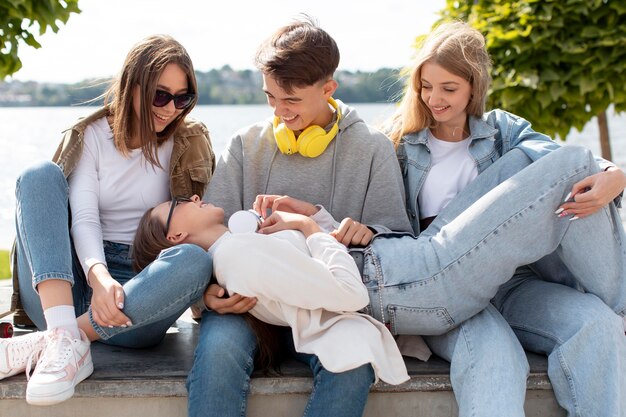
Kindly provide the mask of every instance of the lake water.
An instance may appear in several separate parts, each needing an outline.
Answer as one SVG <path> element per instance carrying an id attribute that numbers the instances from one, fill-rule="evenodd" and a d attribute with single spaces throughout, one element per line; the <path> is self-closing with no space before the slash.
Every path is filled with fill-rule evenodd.
<path id="1" fill-rule="evenodd" d="M 0 249 L 9 249 L 15 235 L 14 222 L 15 197 L 14 192 L 16 177 L 23 168 L 38 160 L 51 158 L 60 140 L 62 131 L 73 124 L 78 118 L 86 115 L 95 109 L 82 107 L 39 107 L 37 108 L 0 108 Z M 215 151 L 218 156 L 225 147 L 231 135 L 239 128 L 248 125 L 271 115 L 270 110 L 266 105 L 252 105 L 218 106 L 196 106 L 191 115 L 205 123 L 209 128 Z M 626 113 L 618 116 L 609 111 L 609 124 L 614 162 L 626 168 Z M 569 135 L 566 143 L 586 146 L 594 152 L 599 153 L 597 122 L 593 119 L 581 132 L 572 131 Z M 374 125 L 378 124 L 393 112 L 394 104 L 355 104 L 354 106 L 365 121 Z"/>

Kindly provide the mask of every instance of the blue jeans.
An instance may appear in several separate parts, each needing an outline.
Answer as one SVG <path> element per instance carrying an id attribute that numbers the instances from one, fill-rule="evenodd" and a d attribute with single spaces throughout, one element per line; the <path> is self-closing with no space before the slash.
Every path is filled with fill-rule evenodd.
<path id="1" fill-rule="evenodd" d="M 565 147 L 533 163 L 520 151 L 510 151 L 476 179 L 446 207 L 429 228 L 417 238 L 400 235 L 378 238 L 365 251 L 364 280 L 370 291 L 371 315 L 390 324 L 393 332 L 400 334 L 426 334 L 433 350 L 451 361 L 452 380 L 461 415 L 523 415 L 523 392 L 519 387 L 527 372 L 526 360 L 519 355 L 519 347 L 549 355 L 549 374 L 558 402 L 572 415 L 624 415 L 626 382 L 626 340 L 620 316 L 624 315 L 626 295 L 624 232 L 616 208 L 612 204 L 592 216 L 574 221 L 553 214 L 575 182 L 599 171 L 591 153 L 581 148 Z M 513 385 L 505 387 L 514 400 L 490 399 L 493 383 L 510 380 Z M 504 354 L 512 369 L 490 358 Z M 491 307 L 481 313 L 495 294 L 496 311 Z M 565 277 L 545 273 L 550 270 L 566 271 Z M 586 292 L 578 291 L 562 283 L 573 283 Z M 514 330 L 515 338 L 503 323 L 503 318 Z"/>
<path id="2" fill-rule="evenodd" d="M 199 342 L 195 352 L 193 367 L 188 377 L 187 386 L 189 395 L 188 412 L 189 417 L 204 417 L 213 416 L 226 417 L 246 415 L 247 399 L 257 345 L 256 336 L 241 315 L 221 315 L 211 311 L 203 312 Z M 341 416 L 362 416 L 370 387 L 374 379 L 374 372 L 369 364 L 343 373 L 332 373 L 325 370 L 315 355 L 296 354 L 296 358 L 308 364 L 313 372 L 313 388 L 304 413 L 305 416 Z"/>
<path id="3" fill-rule="evenodd" d="M 124 287 L 125 299 L 123 312 L 131 319 L 133 326 L 127 328 L 117 327 L 111 328 L 98 326 L 92 318 L 90 309 L 91 289 L 87 284 L 83 270 L 77 260 L 69 232 L 68 184 L 60 168 L 51 162 L 44 162 L 27 168 L 17 180 L 16 191 L 17 208 L 16 215 L 18 272 L 21 301 L 27 314 L 39 329 L 45 329 L 46 325 L 36 285 L 48 279 L 66 280 L 72 284 L 72 295 L 77 316 L 88 312 L 92 326 L 105 343 L 129 347 L 145 347 L 155 345 L 163 339 L 167 330 L 187 308 L 202 296 L 212 274 L 212 263 L 209 255 L 202 249 L 194 245 L 181 245 L 163 251 L 155 261 L 136 276 L 132 270 L 129 245 L 104 241 L 104 248 L 109 272 Z"/>

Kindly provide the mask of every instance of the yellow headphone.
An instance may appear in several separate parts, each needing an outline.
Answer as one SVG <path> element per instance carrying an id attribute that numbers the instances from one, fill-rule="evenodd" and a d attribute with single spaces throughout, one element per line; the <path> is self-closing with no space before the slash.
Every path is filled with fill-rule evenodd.
<path id="1" fill-rule="evenodd" d="M 310 126 L 303 130 L 297 138 L 292 130 L 286 127 L 284 123 L 280 123 L 280 118 L 276 116 L 273 121 L 273 131 L 277 146 L 281 153 L 289 155 L 297 152 L 306 157 L 313 158 L 317 157 L 323 153 L 329 144 L 335 137 L 339 129 L 338 124 L 341 119 L 341 112 L 335 100 L 331 97 L 327 102 L 337 111 L 337 120 L 328 133 L 322 127 L 315 125 Z"/>

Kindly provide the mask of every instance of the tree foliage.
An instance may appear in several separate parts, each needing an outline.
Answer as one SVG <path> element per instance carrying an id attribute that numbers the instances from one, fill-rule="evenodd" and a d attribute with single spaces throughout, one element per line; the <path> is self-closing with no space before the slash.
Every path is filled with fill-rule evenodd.
<path id="1" fill-rule="evenodd" d="M 18 71 L 22 65 L 18 55 L 18 50 L 20 41 L 36 49 L 41 47 L 34 34 L 38 30 L 38 36 L 43 35 L 50 27 L 55 33 L 59 31 L 58 21 L 66 23 L 71 13 L 80 13 L 78 6 L 78 0 L 0 0 L 0 80 Z"/>
<path id="2" fill-rule="evenodd" d="M 604 113 L 611 103 L 618 113 L 626 109 L 626 3 L 622 0 L 524 0 L 514 1 L 492 0 L 471 0 L 461 1 L 447 0 L 446 8 L 442 13 L 442 20 L 465 20 L 484 34 L 488 50 L 494 61 L 492 90 L 489 103 L 491 107 L 500 107 L 532 121 L 534 128 L 552 136 L 557 135 L 564 139 L 572 126 L 580 131 L 592 117 Z"/>

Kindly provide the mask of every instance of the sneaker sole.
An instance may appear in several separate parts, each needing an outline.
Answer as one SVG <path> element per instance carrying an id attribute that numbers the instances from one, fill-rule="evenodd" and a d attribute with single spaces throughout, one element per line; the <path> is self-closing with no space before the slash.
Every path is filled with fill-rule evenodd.
<path id="1" fill-rule="evenodd" d="M 77 385 L 92 374 L 94 369 L 93 366 L 93 362 L 91 362 L 80 369 L 76 376 L 75 383 L 69 388 L 63 391 L 45 395 L 30 394 L 27 387 L 26 395 L 26 402 L 31 405 L 44 406 L 54 405 L 65 401 L 74 395 L 75 387 Z"/>

